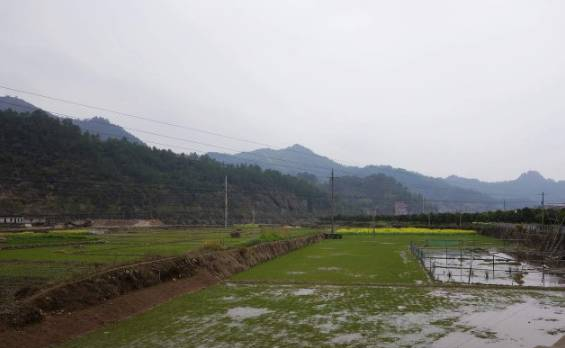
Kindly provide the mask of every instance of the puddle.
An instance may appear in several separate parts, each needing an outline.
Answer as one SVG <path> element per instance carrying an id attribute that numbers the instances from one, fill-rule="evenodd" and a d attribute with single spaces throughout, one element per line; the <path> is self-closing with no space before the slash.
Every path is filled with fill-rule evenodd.
<path id="1" fill-rule="evenodd" d="M 222 298 L 224 301 L 236 301 L 240 298 L 233 296 L 226 296 Z"/>
<path id="2" fill-rule="evenodd" d="M 299 289 L 293 292 L 292 294 L 296 296 L 305 296 L 314 294 L 315 290 L 314 289 L 310 289 L 304 288 L 303 289 Z"/>
<path id="3" fill-rule="evenodd" d="M 447 298 L 454 300 L 464 301 L 465 300 L 475 300 L 477 299 L 477 295 L 476 295 L 460 292 L 449 291 L 440 289 L 435 289 L 437 290 L 430 291 L 429 294 L 430 295 L 434 297 Z"/>
<path id="4" fill-rule="evenodd" d="M 483 347 L 512 348 L 519 347 L 530 348 L 540 345 L 551 346 L 560 339 L 559 330 L 565 328 L 565 318 L 555 306 L 541 304 L 537 300 L 529 298 L 525 302 L 510 305 L 501 310 L 470 313 L 462 316 L 456 324 L 473 328 L 465 332 L 457 331 L 451 333 L 435 342 L 432 347 L 437 348 L 468 348 Z"/>
<path id="5" fill-rule="evenodd" d="M 339 267 L 319 267 L 318 270 L 323 271 L 337 271 L 342 269 Z"/>
<path id="6" fill-rule="evenodd" d="M 227 316 L 234 320 L 243 320 L 257 317 L 272 312 L 269 310 L 264 308 L 244 307 L 238 307 L 227 310 Z"/>
<path id="7" fill-rule="evenodd" d="M 315 327 L 324 333 L 329 333 L 339 328 L 340 326 L 330 322 L 326 322 L 326 323 L 315 325 Z"/>
<path id="8" fill-rule="evenodd" d="M 357 333 L 352 333 L 350 334 L 345 334 L 336 336 L 330 340 L 330 343 L 335 344 L 348 344 L 362 339 L 363 337 L 361 334 Z"/>

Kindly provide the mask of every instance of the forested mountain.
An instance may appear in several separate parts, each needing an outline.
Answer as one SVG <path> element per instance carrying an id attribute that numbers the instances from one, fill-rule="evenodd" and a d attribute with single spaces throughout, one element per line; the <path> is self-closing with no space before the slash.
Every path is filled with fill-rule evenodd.
<path id="1" fill-rule="evenodd" d="M 97 136 L 83 132 L 69 120 L 54 118 L 39 109 L 30 114 L 7 110 L 0 112 L 0 164 L 0 214 L 51 215 L 137 217 L 156 217 L 172 222 L 197 223 L 218 223 L 223 221 L 224 209 L 224 179 L 228 177 L 230 216 L 232 222 L 251 222 L 254 215 L 257 222 L 292 222 L 311 219 L 330 214 L 330 187 L 328 181 L 321 181 L 313 175 L 302 173 L 296 176 L 286 175 L 274 170 L 264 170 L 255 165 L 226 165 L 207 156 L 178 154 L 123 140 L 110 139 L 104 142 Z M 342 214 L 393 214 L 395 202 L 406 202 L 410 212 L 415 212 L 420 205 L 420 197 L 412 194 L 403 186 L 392 178 L 384 175 L 372 175 L 364 178 L 344 176 L 337 178 L 335 188 L 336 212 Z"/>
<path id="2" fill-rule="evenodd" d="M 342 165 L 326 157 L 320 156 L 309 149 L 300 145 L 296 144 L 287 148 L 278 150 L 266 148 L 248 152 L 244 152 L 233 155 L 214 152 L 207 153 L 210 157 L 227 164 L 253 164 L 265 168 L 277 170 L 283 173 L 294 175 L 301 173 L 307 173 L 312 174 L 323 180 L 327 180 L 333 167 L 338 175 L 353 175 L 355 168 Z"/>
<path id="3" fill-rule="evenodd" d="M 195 223 L 223 223 L 224 207 L 224 177 L 228 176 L 230 218 L 232 222 L 251 222 L 253 210 L 259 222 L 286 222 L 328 213 L 329 209 L 328 195 L 320 188 L 302 179 L 270 170 L 263 170 L 256 166 L 227 166 L 205 156 L 179 154 L 121 140 L 101 141 L 97 136 L 81 133 L 80 129 L 69 121 L 51 117 L 43 111 L 35 111 L 29 115 L 8 110 L 0 112 L 0 214 L 21 214 L 34 215 L 66 214 L 75 216 L 156 217 L 172 222 Z"/>
<path id="4" fill-rule="evenodd" d="M 364 177 L 348 176 L 342 176 L 334 178 L 334 188 L 336 207 L 336 213 L 340 215 L 367 215 L 371 216 L 375 214 L 384 215 L 391 215 L 395 214 L 395 203 L 403 203 L 407 205 L 408 213 L 412 214 L 421 212 L 422 204 L 422 196 L 411 193 L 408 189 L 393 178 L 382 174 L 375 174 Z M 320 180 L 315 175 L 308 173 L 298 173 L 297 176 L 304 180 L 320 187 L 329 194 L 331 191 L 331 182 L 327 180 Z M 437 211 L 435 207 L 429 206 L 430 210 Z"/>
<path id="5" fill-rule="evenodd" d="M 285 173 L 294 175 L 304 172 L 310 173 L 322 180 L 327 180 L 332 167 L 338 176 L 347 176 L 364 177 L 381 174 L 391 177 L 406 187 L 410 192 L 424 196 L 430 209 L 434 208 L 441 211 L 479 211 L 502 208 L 502 202 L 497 201 L 488 195 L 468 188 L 462 188 L 451 184 L 444 179 L 430 177 L 414 172 L 382 165 L 373 165 L 362 167 L 346 166 L 338 163 L 326 157 L 321 156 L 300 145 L 295 145 L 281 150 L 263 149 L 233 155 L 217 153 L 208 153 L 209 156 L 222 162 L 232 164 L 255 164 L 264 168 L 275 169 Z"/>
<path id="6" fill-rule="evenodd" d="M 391 177 L 381 174 L 374 174 L 366 177 L 344 176 L 335 179 L 336 208 L 336 212 L 341 215 L 391 215 L 395 214 L 394 206 L 396 202 L 402 202 L 408 205 L 408 213 L 417 213 L 421 212 L 421 197 L 410 192 L 401 184 Z"/>
<path id="7" fill-rule="evenodd" d="M 565 181 L 557 181 L 545 178 L 538 172 L 534 171 L 529 171 L 524 173 L 514 180 L 495 182 L 485 182 L 474 179 L 469 179 L 456 176 L 451 176 L 445 179 L 454 185 L 482 192 L 498 199 L 503 199 L 507 200 L 507 208 L 523 205 L 525 201 L 533 205 L 540 204 L 541 198 L 541 193 L 544 192 L 546 196 L 545 202 L 565 202 Z"/>
<path id="8" fill-rule="evenodd" d="M 100 117 L 94 117 L 89 119 L 71 119 L 72 123 L 78 126 L 82 131 L 99 136 L 101 140 L 114 139 L 122 139 L 124 138 L 130 142 L 142 144 L 143 142 L 138 138 L 128 132 L 120 126 L 113 124 L 107 119 Z M 24 100 L 16 97 L 4 96 L 6 97 L 0 97 L 0 110 L 6 110 L 10 109 L 22 113 L 31 112 L 40 109 Z M 50 113 L 48 114 L 53 117 L 58 117 Z"/>

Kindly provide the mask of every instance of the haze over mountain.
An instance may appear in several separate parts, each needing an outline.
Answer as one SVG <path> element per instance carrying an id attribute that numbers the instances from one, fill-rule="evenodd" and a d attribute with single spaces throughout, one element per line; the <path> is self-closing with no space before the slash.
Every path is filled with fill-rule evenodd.
<path id="1" fill-rule="evenodd" d="M 445 180 L 450 183 L 457 186 L 482 192 L 487 194 L 497 199 L 506 199 L 509 203 L 514 205 L 523 204 L 539 204 L 541 200 L 541 192 L 545 193 L 545 203 L 558 203 L 565 202 L 565 181 L 557 181 L 552 179 L 546 178 L 536 171 L 529 171 L 522 174 L 514 180 L 495 182 L 484 182 L 479 180 L 460 177 L 453 175 L 446 178 Z"/>
<path id="2" fill-rule="evenodd" d="M 509 209 L 539 205 L 541 200 L 541 193 L 544 192 L 546 196 L 545 203 L 565 203 L 565 181 L 558 181 L 546 178 L 536 171 L 527 171 L 514 180 L 495 182 L 486 182 L 475 179 L 465 178 L 453 175 L 446 178 L 436 178 L 420 174 L 416 172 L 384 165 L 369 165 L 364 167 L 346 166 L 316 153 L 301 145 L 296 144 L 280 150 L 268 149 L 263 149 L 231 155 L 213 152 L 207 155 L 225 163 L 236 164 L 249 163 L 295 175 L 302 172 L 310 173 L 316 176 L 321 180 L 326 180 L 333 167 L 337 175 L 345 175 L 363 177 L 375 174 L 382 174 L 392 177 L 405 186 L 412 192 L 423 195 L 427 201 L 433 204 L 443 211 L 461 210 L 465 211 L 491 209 Z"/>
<path id="3" fill-rule="evenodd" d="M 321 180 L 327 180 L 333 168 L 337 176 L 350 176 L 365 177 L 377 174 L 383 174 L 392 178 L 408 188 L 411 192 L 422 195 L 428 203 L 429 208 L 431 204 L 441 211 L 475 211 L 502 208 L 502 202 L 496 200 L 486 194 L 473 189 L 458 187 L 441 178 L 435 178 L 423 175 L 419 173 L 384 165 L 372 165 L 363 167 L 347 166 L 341 164 L 326 157 L 317 154 L 302 145 L 297 144 L 280 150 L 268 149 L 263 149 L 231 155 L 214 152 L 208 153 L 209 156 L 219 161 L 229 164 L 254 164 L 264 168 L 279 170 L 284 173 L 296 175 L 303 172 L 313 174 Z"/>
<path id="4" fill-rule="evenodd" d="M 171 1 L 135 0 L 135 6 L 126 1 L 27 1 L 5 0 L 0 15 L 0 48 L 3 53 L 0 74 L 2 86 L 160 120 L 165 125 L 104 114 L 113 122 L 128 128 L 140 129 L 243 151 L 252 151 L 258 142 L 277 149 L 298 142 L 334 159 L 342 158 L 352 165 L 386 164 L 444 178 L 452 174 L 488 181 L 508 180 L 531 167 L 552 178 L 565 180 L 565 167 L 553 152 L 565 148 L 564 128 L 565 92 L 565 13 L 562 1 L 414 1 L 269 1 Z M 16 94 L 46 110 L 90 118 L 86 108 L 3 88 L 2 93 Z M 230 138 L 195 132 L 165 124 L 176 124 L 224 135 Z M 210 146 L 197 149 L 204 152 L 224 150 Z M 170 147 L 178 153 L 185 144 L 177 143 Z M 252 140 L 255 144 L 237 141 L 232 138 Z"/>
<path id="5" fill-rule="evenodd" d="M 55 117 L 41 110 L 30 113 L 18 113 L 12 110 L 0 111 L 0 169 L 7 185 L 0 184 L 0 215 L 22 213 L 35 215 L 52 214 L 103 216 L 151 216 L 173 221 L 182 221 L 196 223 L 219 223 L 223 221 L 224 177 L 229 177 L 230 214 L 232 221 L 251 222 L 255 214 L 258 222 L 287 222 L 310 220 L 326 216 L 330 213 L 330 188 L 327 180 L 322 182 L 313 175 L 302 173 L 296 176 L 286 175 L 274 170 L 264 170 L 254 165 L 225 165 L 207 156 L 180 154 L 167 150 L 153 148 L 123 139 L 109 139 L 105 141 L 81 130 L 67 119 Z M 362 177 L 341 177 L 336 190 L 336 213 L 353 215 L 372 214 L 394 214 L 397 201 L 405 203 L 408 212 L 417 213 L 422 199 L 391 177 L 379 174 Z"/>
<path id="6" fill-rule="evenodd" d="M 102 117 L 94 117 L 86 119 L 80 119 L 72 118 L 71 121 L 80 128 L 82 132 L 86 132 L 99 136 L 101 140 L 114 139 L 120 139 L 124 138 L 133 143 L 144 144 L 141 140 L 124 129 L 122 127 L 112 123 L 109 120 Z M 17 112 L 26 113 L 41 109 L 34 105 L 20 98 L 8 96 L 0 97 L 0 111 L 10 109 Z M 50 116 L 60 118 L 62 117 L 47 112 Z"/>
<path id="7" fill-rule="evenodd" d="M 297 144 L 278 150 L 267 148 L 232 155 L 213 152 L 207 153 L 211 158 L 227 164 L 248 164 L 257 165 L 262 168 L 276 170 L 286 174 L 297 175 L 303 173 L 313 174 L 321 183 L 327 180 L 333 168 L 337 176 L 347 176 L 364 178 L 372 175 L 381 174 L 392 178 L 404 186 L 413 194 L 423 196 L 428 204 L 422 207 L 429 210 L 436 209 L 440 211 L 477 211 L 539 205 L 541 192 L 545 192 L 548 203 L 565 201 L 565 181 L 557 181 L 545 178 L 537 171 L 529 171 L 514 180 L 495 182 L 485 182 L 477 179 L 465 178 L 453 175 L 446 178 L 435 178 L 411 171 L 386 165 L 370 165 L 362 167 L 343 165 L 327 157 L 320 155 L 301 145 Z M 133 143 L 144 144 L 141 140 L 121 127 L 102 117 L 94 117 L 89 119 L 70 119 L 81 131 L 97 135 L 103 140 L 124 138 Z M 11 109 L 20 112 L 27 112 L 40 109 L 21 98 L 6 96 L 0 98 L 0 110 Z M 352 206 L 351 213 L 367 212 L 374 208 L 378 199 L 385 197 L 381 194 L 368 198 L 371 203 Z M 391 213 L 392 198 L 381 204 L 380 212 Z M 408 200 L 411 212 L 416 212 L 414 198 L 410 196 Z M 59 116 L 47 113 L 53 117 Z M 396 197 L 405 195 L 400 193 Z"/>

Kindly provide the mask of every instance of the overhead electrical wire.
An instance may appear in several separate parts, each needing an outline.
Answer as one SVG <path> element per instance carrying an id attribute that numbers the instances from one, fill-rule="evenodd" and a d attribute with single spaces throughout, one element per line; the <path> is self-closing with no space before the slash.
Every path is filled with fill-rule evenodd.
<path id="1" fill-rule="evenodd" d="M 77 102 L 61 98 L 54 97 L 43 94 L 14 88 L 0 84 L 0 88 L 6 89 L 14 92 L 26 94 L 64 103 L 87 108 L 116 114 L 152 122 L 168 126 L 175 127 L 216 136 L 247 143 L 264 146 L 272 147 L 272 145 L 253 141 L 246 139 L 228 136 L 220 133 L 210 131 L 158 120 L 146 117 L 123 112 L 107 108 Z M 187 139 L 129 127 L 120 127 L 126 130 L 179 141 L 214 147 L 237 152 L 244 152 L 243 150 L 219 145 L 191 140 Z M 246 155 L 255 155 L 251 153 L 246 153 L 237 155 L 241 158 L 261 163 L 266 163 L 274 167 L 283 167 L 290 168 L 307 172 L 313 168 L 331 171 L 331 167 L 312 166 L 309 168 L 298 167 L 279 163 L 274 163 L 267 161 L 263 158 L 255 158 L 243 157 Z M 457 200 L 424 199 L 426 202 L 445 203 L 480 204 L 499 204 L 498 200 L 468 200 L 470 201 Z M 151 141 L 144 141 L 148 143 L 171 148 L 177 148 L 186 149 L 192 151 L 203 151 L 201 150 L 174 144 L 169 144 Z M 83 121 L 80 117 L 45 110 L 45 112 L 50 113 L 58 117 Z M 39 108 L 18 104 L 1 101 L 1 103 L 10 104 L 19 108 L 26 108 L 31 111 Z M 299 162 L 273 157 L 269 157 L 269 159 L 288 163 L 299 163 Z M 509 203 L 532 203 L 533 201 L 505 200 Z M 96 132 L 109 137 L 116 137 L 116 134 Z M 107 125 L 107 123 L 102 123 L 90 118 L 90 122 Z M 303 154 L 307 153 L 290 149 L 285 150 Z M 448 190 L 453 188 L 445 187 L 447 188 L 434 188 L 431 190 L 442 189 Z M 343 169 L 337 169 L 338 171 L 350 173 L 350 171 Z"/>
<path id="2" fill-rule="evenodd" d="M 274 167 L 279 167 L 295 169 L 295 170 L 307 172 L 312 170 L 312 168 L 330 171 L 333 168 L 312 165 L 308 168 L 300 167 L 277 163 L 273 163 L 262 157 L 256 154 L 229 147 L 182 138 L 134 128 L 119 126 L 123 129 L 132 132 L 137 132 L 159 137 L 207 146 L 208 146 L 231 151 L 240 152 L 237 157 L 244 159 L 260 163 L 264 163 Z M 144 142 L 170 148 L 178 148 L 193 151 L 202 151 L 201 149 L 197 149 L 175 144 L 169 144 L 145 140 Z M 57 117 L 80 121 L 84 121 L 85 120 L 73 115 L 44 110 L 42 110 Z M 31 111 L 40 110 L 40 109 L 25 105 L 18 104 L 0 100 L 3 104 L 21 108 L 25 108 Z M 269 157 L 269 159 L 287 163 L 294 163 L 302 165 L 300 162 L 274 157 Z M 90 119 L 87 121 L 102 125 L 108 125 L 107 123 L 98 121 L 94 119 Z M 97 130 L 97 133 L 111 137 L 116 137 L 116 134 L 106 133 Z M 340 169 L 335 170 L 342 173 L 346 173 L 346 170 Z M 256 156 L 259 158 L 249 158 L 249 156 Z"/>
<path id="3" fill-rule="evenodd" d="M 51 96 L 44 94 L 11 87 L 0 82 L 0 88 L 1 88 L 15 92 L 30 95 L 68 104 L 105 112 L 109 112 L 114 114 L 146 121 L 158 124 L 206 134 L 250 144 L 269 147 L 271 148 L 276 147 L 271 144 L 264 143 L 238 137 L 231 136 L 217 132 L 207 130 L 163 121 L 148 117 L 138 115 L 104 107 L 78 102 L 67 99 Z M 308 153 L 291 149 L 286 150 L 305 155 L 308 155 Z M 346 163 L 346 162 L 339 160 L 339 162 Z"/>

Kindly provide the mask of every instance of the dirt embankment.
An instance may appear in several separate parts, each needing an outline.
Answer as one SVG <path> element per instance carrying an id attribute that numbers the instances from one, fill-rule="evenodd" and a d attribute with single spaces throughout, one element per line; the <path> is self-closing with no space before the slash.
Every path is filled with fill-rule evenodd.
<path id="1" fill-rule="evenodd" d="M 76 311 L 103 303 L 109 300 L 136 290 L 151 287 L 158 284 L 175 280 L 190 278 L 203 273 L 220 280 L 256 265 L 305 246 L 317 242 L 322 239 L 323 235 L 317 235 L 288 240 L 259 244 L 254 246 L 209 252 L 193 252 L 184 256 L 168 258 L 128 265 L 103 271 L 75 281 L 61 284 L 50 288 L 44 289 L 20 301 L 12 311 L 3 315 L 4 326 L 21 327 L 34 323 L 41 322 L 48 314 Z"/>
<path id="2" fill-rule="evenodd" d="M 164 225 L 160 220 L 154 219 L 93 219 L 92 222 L 92 227 L 99 228 L 122 227 L 160 227 Z"/>

